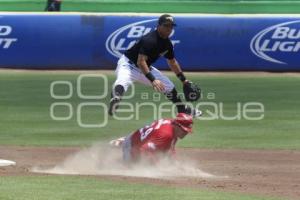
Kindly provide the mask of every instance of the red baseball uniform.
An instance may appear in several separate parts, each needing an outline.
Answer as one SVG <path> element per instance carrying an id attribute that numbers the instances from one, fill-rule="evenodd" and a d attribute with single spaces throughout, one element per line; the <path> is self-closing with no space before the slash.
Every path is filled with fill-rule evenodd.
<path id="1" fill-rule="evenodd" d="M 172 120 L 168 119 L 162 119 L 153 122 L 150 126 L 146 126 L 132 133 L 130 137 L 131 141 L 131 147 L 130 151 L 131 157 L 131 161 L 138 161 L 141 157 L 145 158 L 149 161 L 155 163 L 158 161 L 158 154 L 162 153 L 163 154 L 169 154 L 170 156 L 175 155 L 175 145 L 177 141 L 177 137 L 175 135 L 172 124 Z"/>

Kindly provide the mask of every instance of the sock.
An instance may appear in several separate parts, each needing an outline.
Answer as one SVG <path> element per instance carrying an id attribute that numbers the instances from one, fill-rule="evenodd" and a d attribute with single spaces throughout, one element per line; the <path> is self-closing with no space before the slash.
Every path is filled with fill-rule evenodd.
<path id="1" fill-rule="evenodd" d="M 116 97 L 117 97 L 121 98 L 123 95 L 125 91 L 124 87 L 121 85 L 116 85 L 113 89 L 113 91 L 111 95 L 111 98 Z"/>
<path id="2" fill-rule="evenodd" d="M 171 101 L 176 105 L 178 113 L 182 113 L 185 112 L 185 106 L 184 104 L 178 95 L 177 90 L 175 88 L 170 92 L 165 94 L 168 99 L 169 100 Z"/>

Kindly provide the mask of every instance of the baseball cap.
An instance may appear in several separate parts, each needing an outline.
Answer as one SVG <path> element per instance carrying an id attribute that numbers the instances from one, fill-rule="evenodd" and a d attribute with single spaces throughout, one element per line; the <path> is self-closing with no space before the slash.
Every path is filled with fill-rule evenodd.
<path id="1" fill-rule="evenodd" d="M 177 125 L 178 125 L 185 131 L 189 133 L 191 133 L 192 132 L 193 118 L 192 116 L 184 113 L 178 113 L 174 121 Z"/>
<path id="2" fill-rule="evenodd" d="M 158 20 L 158 24 L 160 25 L 167 24 L 172 24 L 173 26 L 177 26 L 175 22 L 173 17 L 171 15 L 167 14 L 164 14 L 160 16 Z"/>

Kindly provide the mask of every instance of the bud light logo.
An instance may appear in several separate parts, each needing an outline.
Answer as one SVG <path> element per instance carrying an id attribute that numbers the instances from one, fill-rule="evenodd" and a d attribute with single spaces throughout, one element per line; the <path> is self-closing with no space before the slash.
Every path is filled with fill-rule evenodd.
<path id="1" fill-rule="evenodd" d="M 284 63 L 284 59 L 291 56 L 299 56 L 300 46 L 300 20 L 292 21 L 278 24 L 267 28 L 261 31 L 256 35 L 252 38 L 250 45 L 251 51 L 257 56 L 267 61 L 280 64 L 289 64 L 285 62 Z"/>
<path id="2" fill-rule="evenodd" d="M 106 48 L 109 53 L 114 56 L 119 58 L 125 50 L 126 50 L 133 46 L 139 38 L 154 30 L 155 28 L 157 19 L 151 19 L 149 20 L 145 20 L 129 24 L 120 28 L 115 31 L 110 35 L 109 36 L 106 41 Z M 173 44 L 174 45 L 180 43 L 180 41 L 178 40 L 171 40 Z M 174 34 L 174 29 L 170 36 L 171 38 Z"/>

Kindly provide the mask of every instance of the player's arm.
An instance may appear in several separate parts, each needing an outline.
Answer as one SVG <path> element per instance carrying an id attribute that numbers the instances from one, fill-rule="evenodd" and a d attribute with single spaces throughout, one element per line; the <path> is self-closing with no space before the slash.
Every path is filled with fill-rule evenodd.
<path id="1" fill-rule="evenodd" d="M 188 81 L 183 73 L 183 72 L 179 64 L 175 58 L 174 48 L 172 43 L 169 41 L 168 51 L 166 55 L 164 56 L 167 60 L 168 65 L 170 68 L 176 75 L 181 81 L 183 84 L 188 82 Z"/>
<path id="2" fill-rule="evenodd" d="M 171 69 L 181 81 L 183 84 L 183 90 L 186 101 L 191 101 L 189 102 L 197 101 L 200 97 L 201 99 L 201 90 L 199 86 L 193 83 L 187 79 L 182 71 L 180 66 L 174 57 L 173 58 L 167 59 L 168 64 Z"/>
<path id="3" fill-rule="evenodd" d="M 142 54 L 138 54 L 137 64 L 138 66 L 145 75 L 149 73 L 150 71 L 146 61 L 147 61 L 148 57 L 147 56 Z M 152 80 L 155 80 L 155 76 L 154 79 Z"/>
<path id="4" fill-rule="evenodd" d="M 177 156 L 175 148 L 176 141 L 175 143 L 171 148 L 169 152 L 169 155 L 172 160 L 176 161 L 177 160 Z"/>
<path id="5" fill-rule="evenodd" d="M 139 68 L 140 68 L 142 72 L 152 84 L 153 87 L 156 91 L 163 92 L 165 88 L 164 87 L 163 83 L 159 80 L 155 78 L 153 74 L 151 72 L 146 61 L 147 61 L 147 56 L 142 54 L 138 54 L 137 64 Z"/>
<path id="6" fill-rule="evenodd" d="M 179 64 L 175 58 L 171 58 L 173 59 L 167 59 L 167 62 L 170 68 L 182 82 L 183 83 L 189 82 L 188 81 L 183 73 L 183 72 Z"/>

